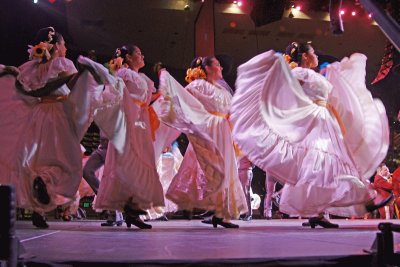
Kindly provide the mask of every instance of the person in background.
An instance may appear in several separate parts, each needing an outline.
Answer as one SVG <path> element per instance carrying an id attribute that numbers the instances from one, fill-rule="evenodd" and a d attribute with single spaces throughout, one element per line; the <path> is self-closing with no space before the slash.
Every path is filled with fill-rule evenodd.
<path id="1" fill-rule="evenodd" d="M 400 219 L 400 167 L 399 167 L 393 172 L 392 176 L 392 180 L 393 190 L 394 199 L 393 203 L 394 216 L 396 219 Z"/>
<path id="2" fill-rule="evenodd" d="M 389 169 L 383 162 L 377 169 L 376 174 L 374 178 L 373 187 L 377 192 L 379 199 L 383 200 L 387 198 L 392 195 L 393 191 L 393 187 L 390 170 Z M 389 204 L 381 208 L 379 208 L 379 214 L 381 219 L 391 219 L 393 216 L 393 205 Z"/>

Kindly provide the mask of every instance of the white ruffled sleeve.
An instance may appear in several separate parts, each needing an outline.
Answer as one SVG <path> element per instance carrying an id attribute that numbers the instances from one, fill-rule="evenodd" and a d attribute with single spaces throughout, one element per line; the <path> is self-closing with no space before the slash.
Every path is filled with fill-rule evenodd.
<path id="1" fill-rule="evenodd" d="M 39 63 L 33 60 L 25 63 L 19 67 L 20 72 L 16 79 L 22 84 L 24 90 L 28 92 L 36 90 L 41 88 L 45 86 L 48 82 L 53 81 L 63 76 L 67 76 L 76 73 L 77 71 L 72 61 L 66 58 L 62 57 L 58 57 L 45 63 Z"/>
<path id="2" fill-rule="evenodd" d="M 214 120 L 222 120 L 222 118 L 210 115 L 201 103 L 175 80 L 165 69 L 160 76 L 160 90 L 165 98 L 169 100 L 164 104 L 165 112 L 160 116 L 160 120 L 174 128 L 188 135 L 189 139 L 192 144 L 201 167 L 205 174 L 207 183 L 206 195 L 211 194 L 219 190 L 222 185 L 224 177 L 224 160 L 221 153 L 211 137 L 213 129 L 210 128 Z"/>
<path id="3" fill-rule="evenodd" d="M 337 110 L 346 128 L 346 133 L 344 136 L 344 140 L 355 163 L 362 173 L 364 178 L 367 179 L 373 175 L 376 169 L 386 156 L 389 144 L 389 130 L 388 121 L 384 105 L 379 99 L 374 99 L 366 86 L 365 81 L 366 69 L 365 71 L 367 57 L 363 54 L 355 53 L 350 58 L 346 57 L 340 62 L 336 62 L 328 66 L 326 76 L 333 86 L 329 101 Z"/>

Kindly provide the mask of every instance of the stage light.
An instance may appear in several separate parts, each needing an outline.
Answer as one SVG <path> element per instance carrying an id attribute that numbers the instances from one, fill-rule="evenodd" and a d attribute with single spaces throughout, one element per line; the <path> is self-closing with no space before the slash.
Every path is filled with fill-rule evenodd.
<path id="1" fill-rule="evenodd" d="M 35 4 L 38 4 L 38 0 L 33 0 L 34 5 Z"/>
<path id="2" fill-rule="evenodd" d="M 231 21 L 229 24 L 230 27 L 232 28 L 236 28 L 237 26 L 237 22 L 235 21 Z"/>
<path id="3" fill-rule="evenodd" d="M 238 1 L 233 1 L 233 4 L 237 4 Z"/>
<path id="4" fill-rule="evenodd" d="M 342 15 L 344 14 L 344 10 L 342 8 L 341 10 L 342 0 L 330 0 L 329 5 L 330 26 L 330 28 L 331 32 L 335 35 L 342 34 L 344 31 L 343 24 L 341 16 Z"/>
<path id="5" fill-rule="evenodd" d="M 241 2 L 243 1 L 238 1 L 237 4 L 240 8 L 241 7 L 243 3 Z"/>
<path id="6" fill-rule="evenodd" d="M 301 10 L 301 6 L 297 5 L 299 6 L 296 6 L 296 10 L 300 11 Z"/>
<path id="7" fill-rule="evenodd" d="M 371 13 L 367 16 L 370 18 L 372 18 L 372 14 Z"/>
<path id="8" fill-rule="evenodd" d="M 356 14 L 355 10 L 354 12 L 353 10 L 351 13 L 352 16 L 355 16 Z"/>
<path id="9" fill-rule="evenodd" d="M 47 0 L 52 4 L 54 4 L 56 1 L 57 0 Z"/>

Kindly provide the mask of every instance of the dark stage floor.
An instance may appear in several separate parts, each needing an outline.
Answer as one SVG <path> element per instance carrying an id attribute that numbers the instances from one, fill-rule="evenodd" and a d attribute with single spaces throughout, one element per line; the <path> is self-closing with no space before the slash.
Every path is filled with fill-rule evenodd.
<path id="1" fill-rule="evenodd" d="M 34 228 L 29 221 L 17 221 L 17 234 L 25 251 L 21 255 L 27 266 L 89 266 L 262 266 L 356 266 L 371 266 L 372 256 L 362 251 L 370 248 L 376 236 L 379 220 L 332 220 L 340 225 L 340 229 L 306 228 L 300 225 L 306 220 L 289 220 L 254 220 L 250 222 L 234 221 L 240 225 L 240 229 L 213 229 L 211 225 L 202 224 L 199 220 L 176 220 L 164 222 L 151 222 L 153 230 L 128 229 L 125 225 L 105 228 L 100 226 L 101 221 L 86 220 L 69 222 L 49 221 L 50 228 L 45 230 Z M 400 251 L 400 234 L 394 233 L 395 251 Z M 399 223 L 398 219 L 386 222 Z"/>

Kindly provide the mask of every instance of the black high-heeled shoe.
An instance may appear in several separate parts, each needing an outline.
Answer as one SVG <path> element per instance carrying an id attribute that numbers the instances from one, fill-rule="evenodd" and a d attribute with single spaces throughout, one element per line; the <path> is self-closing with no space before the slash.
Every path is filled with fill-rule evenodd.
<path id="1" fill-rule="evenodd" d="M 207 224 L 214 224 L 212 222 L 212 218 L 207 218 L 209 219 L 205 219 L 201 221 L 202 223 Z"/>
<path id="2" fill-rule="evenodd" d="M 318 225 L 324 228 L 339 228 L 339 225 L 337 224 L 332 223 L 328 221 L 328 220 L 323 217 L 312 217 L 310 218 L 309 219 L 309 223 L 311 227 L 311 228 L 315 228 Z M 303 225 L 304 227 L 304 224 Z"/>
<path id="3" fill-rule="evenodd" d="M 137 227 L 141 229 L 152 229 L 152 225 L 144 223 L 138 216 L 128 216 L 130 215 L 126 216 L 125 221 L 128 228 L 132 227 L 131 226 L 131 225 L 135 225 Z"/>
<path id="4" fill-rule="evenodd" d="M 134 209 L 127 205 L 125 205 L 124 208 L 124 212 L 128 214 L 133 216 L 142 215 L 147 215 L 147 211 L 142 209 Z"/>
<path id="5" fill-rule="evenodd" d="M 198 216 L 200 219 L 206 219 L 214 215 L 215 213 L 214 211 L 210 210 L 207 211 L 203 213 Z"/>
<path id="6" fill-rule="evenodd" d="M 214 228 L 217 228 L 217 225 L 223 226 L 225 228 L 239 228 L 239 225 L 228 222 L 224 222 L 222 218 L 219 218 L 215 216 L 213 216 L 212 219 L 212 223 Z"/>
<path id="7" fill-rule="evenodd" d="M 33 196 L 41 203 L 45 205 L 49 204 L 50 202 L 50 197 L 48 193 L 46 185 L 43 180 L 40 176 L 38 176 L 34 179 L 33 184 Z"/>
<path id="8" fill-rule="evenodd" d="M 32 224 L 38 228 L 46 229 L 50 226 L 46 223 L 46 221 L 45 217 L 36 212 L 33 212 L 32 215 L 31 220 L 32 218 Z"/>
<path id="9" fill-rule="evenodd" d="M 118 226 L 122 226 L 123 222 L 123 220 L 119 220 L 121 221 L 108 221 L 101 223 L 101 226 L 106 227 Z"/>
<path id="10" fill-rule="evenodd" d="M 383 207 L 389 204 L 389 203 L 393 198 L 393 194 L 391 194 L 385 199 L 379 203 L 378 204 L 374 204 L 373 200 L 370 201 L 365 204 L 365 207 L 368 212 L 371 212 L 378 209 Z"/>

